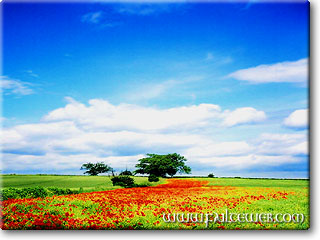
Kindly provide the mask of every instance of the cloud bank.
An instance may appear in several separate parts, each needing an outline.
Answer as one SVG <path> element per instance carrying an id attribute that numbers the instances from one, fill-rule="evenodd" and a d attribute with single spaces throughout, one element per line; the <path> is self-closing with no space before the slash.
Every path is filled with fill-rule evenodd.
<path id="1" fill-rule="evenodd" d="M 133 168 L 139 158 L 143 157 L 145 153 L 155 153 L 164 154 L 172 152 L 177 152 L 187 157 L 190 166 L 205 166 L 235 169 L 245 169 L 257 166 L 277 166 L 288 163 L 298 163 L 302 160 L 297 155 L 308 155 L 306 140 L 306 134 L 262 134 L 257 140 L 247 141 L 222 141 L 207 133 L 211 128 L 237 128 L 237 125 L 242 125 L 262 122 L 267 118 L 265 113 L 250 107 L 239 108 L 234 110 L 222 110 L 220 106 L 212 104 L 203 104 L 161 109 L 129 104 L 114 105 L 105 100 L 99 99 L 91 99 L 88 105 L 79 102 L 67 97 L 68 102 L 64 107 L 53 110 L 43 117 L 38 123 L 17 125 L 3 130 L 2 137 L 4 171 L 22 171 L 26 169 L 40 172 L 45 171 L 51 171 L 59 173 L 67 171 L 78 173 L 81 163 L 103 161 L 118 169 Z"/>

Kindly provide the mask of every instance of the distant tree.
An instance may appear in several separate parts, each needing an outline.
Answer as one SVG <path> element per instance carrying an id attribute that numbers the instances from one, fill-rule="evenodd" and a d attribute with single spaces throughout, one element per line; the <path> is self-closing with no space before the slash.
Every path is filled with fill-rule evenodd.
<path id="1" fill-rule="evenodd" d="M 213 173 L 209 173 L 211 174 L 208 174 L 209 179 L 210 178 L 214 178 L 214 174 Z"/>
<path id="2" fill-rule="evenodd" d="M 121 176 L 131 176 L 134 174 L 130 171 L 126 170 L 122 172 L 118 175 Z"/>
<path id="3" fill-rule="evenodd" d="M 140 162 L 136 165 L 137 170 L 134 171 L 135 174 L 145 174 L 154 175 L 158 177 L 166 177 L 166 175 L 173 176 L 178 172 L 181 173 L 187 173 L 187 174 L 191 173 L 191 168 L 185 165 L 185 163 L 187 159 L 179 154 L 175 153 L 171 154 L 164 155 L 152 154 L 147 154 L 147 156 L 148 157 L 137 160 Z"/>
<path id="4" fill-rule="evenodd" d="M 80 170 L 87 170 L 83 173 L 85 174 L 92 175 L 90 176 L 95 176 L 101 173 L 106 173 L 110 171 L 113 171 L 113 169 L 107 165 L 102 162 L 94 163 L 89 163 L 91 162 L 87 163 L 86 163 L 81 166 Z"/>

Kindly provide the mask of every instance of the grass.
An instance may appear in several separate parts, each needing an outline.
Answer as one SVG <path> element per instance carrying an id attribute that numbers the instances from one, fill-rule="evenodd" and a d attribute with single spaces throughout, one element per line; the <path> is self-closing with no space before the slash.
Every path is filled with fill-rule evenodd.
<path id="1" fill-rule="evenodd" d="M 292 189 L 296 188 L 298 189 L 302 188 L 306 188 L 309 187 L 309 180 L 304 180 L 298 179 L 300 180 L 290 179 L 260 179 L 240 178 L 193 178 L 199 180 L 204 180 L 209 181 L 208 187 L 209 186 L 224 186 L 245 187 L 257 187 L 278 188 Z"/>
<path id="2" fill-rule="evenodd" d="M 47 188 L 49 187 L 66 188 L 73 190 L 79 190 L 81 187 L 83 192 L 103 191 L 117 189 L 123 187 L 117 186 L 113 186 L 111 180 L 110 176 L 88 176 L 66 175 L 1 175 L 2 179 L 2 188 L 9 188 L 11 187 L 16 188 L 20 188 L 35 187 L 39 186 Z M 165 179 L 160 178 L 160 181 L 156 183 L 149 183 L 147 177 L 134 177 L 135 183 L 140 184 L 146 184 L 155 185 L 165 183 Z"/>

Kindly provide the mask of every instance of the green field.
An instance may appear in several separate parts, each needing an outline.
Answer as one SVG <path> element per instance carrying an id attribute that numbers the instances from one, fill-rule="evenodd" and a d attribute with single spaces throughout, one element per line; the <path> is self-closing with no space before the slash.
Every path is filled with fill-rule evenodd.
<path id="1" fill-rule="evenodd" d="M 110 190 L 120 188 L 119 186 L 112 186 L 111 177 L 107 176 L 90 176 L 68 175 L 1 175 L 2 180 L 2 184 L 1 188 L 7 188 L 11 187 L 16 188 L 37 187 L 35 186 L 66 188 L 76 190 L 82 188 L 84 192 Z M 191 179 L 210 181 L 207 186 L 223 186 L 246 187 L 252 187 L 275 188 L 290 190 L 300 190 L 309 188 L 309 180 L 279 179 L 260 179 L 238 178 L 204 178 L 196 177 Z M 156 185 L 165 183 L 167 179 L 160 178 L 160 181 L 156 183 L 149 183 L 147 177 L 136 177 L 135 175 L 134 179 L 137 184 L 145 184 Z"/>
<path id="2" fill-rule="evenodd" d="M 79 190 L 81 187 L 83 192 L 102 191 L 116 189 L 121 187 L 112 185 L 111 178 L 108 176 L 89 176 L 67 175 L 1 175 L 2 180 L 2 184 L 1 188 L 9 188 L 11 187 L 16 188 L 20 188 L 35 187 L 39 186 L 47 188 L 49 187 L 66 188 L 73 190 Z M 158 183 L 149 183 L 147 177 L 134 177 L 135 183 L 140 184 L 144 184 L 155 185 L 165 183 L 165 179 L 161 179 Z"/>
<path id="3" fill-rule="evenodd" d="M 298 189 L 305 188 L 309 187 L 309 180 L 299 179 L 266 179 L 234 178 L 205 178 L 210 182 L 207 186 L 224 186 L 245 187 L 266 187 L 275 188 L 294 189 Z M 194 179 L 200 180 L 204 179 L 202 178 L 196 178 Z"/>
<path id="4" fill-rule="evenodd" d="M 174 212 L 214 212 L 223 213 L 227 208 L 230 212 L 248 214 L 255 213 L 270 213 L 274 216 L 278 214 L 304 214 L 304 221 L 299 223 L 289 222 L 250 222 L 224 223 L 218 222 L 210 225 L 208 229 L 308 229 L 310 224 L 309 211 L 309 180 L 263 179 L 228 178 L 202 178 L 198 177 L 182 178 L 162 178 L 158 183 L 148 183 L 152 185 L 165 184 L 159 187 L 145 187 L 118 189 L 114 191 L 105 191 L 120 188 L 112 186 L 111 177 L 105 176 L 40 175 L 2 175 L 3 188 L 28 188 L 38 186 L 48 188 L 52 187 L 82 190 L 80 194 L 69 194 L 62 196 L 49 196 L 45 198 L 32 198 L 11 199 L 4 201 L 3 210 L 5 218 L 4 223 L 4 229 L 207 229 L 204 224 L 186 223 L 177 223 L 168 224 L 162 220 L 162 214 L 167 211 Z M 146 184 L 149 180 L 145 177 L 134 177 L 136 184 Z"/>

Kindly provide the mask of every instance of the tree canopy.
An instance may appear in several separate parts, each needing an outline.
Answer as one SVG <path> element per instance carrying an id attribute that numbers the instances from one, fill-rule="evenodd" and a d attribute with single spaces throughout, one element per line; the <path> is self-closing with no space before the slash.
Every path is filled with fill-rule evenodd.
<path id="1" fill-rule="evenodd" d="M 87 163 L 86 163 L 81 166 L 80 170 L 87 170 L 83 173 L 85 174 L 92 175 L 90 176 L 95 176 L 101 173 L 106 173 L 113 170 L 110 166 L 107 165 L 102 162 L 94 163 L 89 163 L 91 162 Z"/>
<path id="2" fill-rule="evenodd" d="M 152 175 L 150 174 L 160 177 L 166 177 L 166 175 L 173 176 L 178 172 L 181 173 L 187 173 L 187 174 L 191 173 L 191 168 L 185 165 L 185 163 L 187 159 L 179 154 L 175 153 L 172 154 L 163 155 L 153 154 L 147 154 L 147 156 L 148 157 L 137 160 L 140 162 L 136 165 L 137 170 L 134 171 L 135 174 L 147 174 Z"/>
<path id="3" fill-rule="evenodd" d="M 122 172 L 118 175 L 123 176 L 132 176 L 133 175 L 131 171 L 127 170 L 126 170 Z"/>

